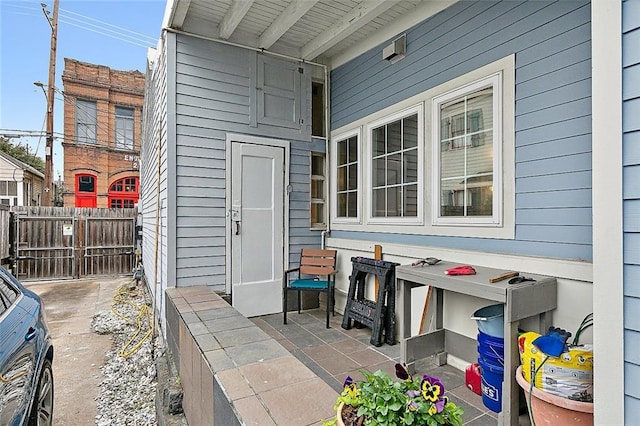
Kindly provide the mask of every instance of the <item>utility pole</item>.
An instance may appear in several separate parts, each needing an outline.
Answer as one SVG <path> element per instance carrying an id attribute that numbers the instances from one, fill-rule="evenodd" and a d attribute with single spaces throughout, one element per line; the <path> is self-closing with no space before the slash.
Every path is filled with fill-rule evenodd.
<path id="1" fill-rule="evenodd" d="M 52 200 L 54 195 L 53 178 L 53 132 L 54 122 L 53 118 L 55 94 L 55 78 L 56 56 L 57 40 L 58 18 L 59 0 L 54 0 L 53 13 L 52 18 L 46 8 L 46 4 L 41 4 L 44 13 L 52 29 L 51 40 L 47 97 L 46 135 L 45 158 L 44 199 L 43 198 L 44 206 L 53 206 Z"/>

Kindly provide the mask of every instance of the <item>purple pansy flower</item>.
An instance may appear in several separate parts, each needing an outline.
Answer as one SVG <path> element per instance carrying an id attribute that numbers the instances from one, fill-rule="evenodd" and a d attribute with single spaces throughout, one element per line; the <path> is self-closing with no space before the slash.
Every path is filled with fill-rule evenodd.
<path id="1" fill-rule="evenodd" d="M 404 380 L 411 380 L 411 376 L 409 373 L 408 368 L 406 364 L 396 363 L 395 365 L 395 369 L 396 375 L 399 379 Z"/>
<path id="2" fill-rule="evenodd" d="M 439 398 L 439 399 L 434 405 L 436 409 L 436 412 L 439 413 L 443 411 L 445 406 L 446 405 L 448 401 L 448 397 L 444 396 L 446 397 Z"/>
<path id="3" fill-rule="evenodd" d="M 347 376 L 344 381 L 343 385 L 344 387 L 344 391 L 349 397 L 354 398 L 358 395 L 359 392 L 356 384 L 354 382 L 353 384 L 353 379 L 349 376 Z"/>
<path id="4" fill-rule="evenodd" d="M 350 385 L 353 384 L 353 380 L 351 376 L 347 376 L 344 381 L 343 383 L 343 387 L 345 387 L 345 388 Z"/>
<path id="5" fill-rule="evenodd" d="M 414 399 L 409 399 L 406 404 L 406 406 L 407 410 L 412 411 L 414 411 L 418 409 L 419 408 L 417 404 Z"/>
<path id="6" fill-rule="evenodd" d="M 431 402 L 436 402 L 439 400 L 440 396 L 444 394 L 445 390 L 444 386 L 441 381 L 437 378 L 431 377 L 427 375 L 424 375 L 421 384 L 421 392 L 424 399 Z"/>

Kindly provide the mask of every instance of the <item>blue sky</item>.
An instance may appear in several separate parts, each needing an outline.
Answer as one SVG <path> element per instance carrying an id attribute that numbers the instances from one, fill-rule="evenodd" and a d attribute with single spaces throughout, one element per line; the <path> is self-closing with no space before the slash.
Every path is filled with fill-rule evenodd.
<path id="1" fill-rule="evenodd" d="M 154 48 L 160 35 L 166 0 L 140 0 L 130 1 L 108 0 L 60 0 L 59 13 L 56 71 L 56 88 L 62 91 L 63 87 L 61 76 L 64 69 L 64 58 L 70 58 L 119 70 L 138 70 L 145 73 L 148 46 Z M 46 2 L 48 11 L 53 12 L 53 0 L 0 0 L 0 134 L 17 133 L 8 130 L 29 131 L 45 131 L 46 98 L 41 88 L 34 86 L 34 82 L 48 83 L 48 76 L 51 29 L 40 4 Z M 24 137 L 11 140 L 15 143 L 27 144 L 32 152 L 44 159 L 45 137 Z M 54 180 L 63 175 L 62 138 L 55 138 L 54 143 Z M 57 93 L 54 107 L 54 132 L 63 133 L 63 96 Z"/>

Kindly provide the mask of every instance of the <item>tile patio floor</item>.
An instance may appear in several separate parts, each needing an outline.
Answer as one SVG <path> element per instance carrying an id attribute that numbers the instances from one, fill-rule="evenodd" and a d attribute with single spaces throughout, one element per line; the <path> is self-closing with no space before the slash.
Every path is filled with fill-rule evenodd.
<path id="1" fill-rule="evenodd" d="M 325 329 L 325 310 L 307 310 L 299 314 L 292 312 L 288 315 L 288 324 L 284 326 L 282 314 L 275 314 L 251 319 L 256 325 L 276 340 L 318 376 L 338 392 L 342 390 L 343 379 L 350 374 L 356 381 L 362 379 L 359 370 L 375 371 L 380 369 L 386 372 L 395 379 L 395 363 L 399 361 L 400 353 L 400 344 L 392 345 L 383 344 L 380 348 L 370 344 L 371 332 L 370 328 L 344 330 L 341 326 L 343 316 L 337 314 L 331 318 L 331 329 Z M 483 405 L 482 398 L 469 390 L 464 384 L 464 373 L 448 365 L 437 367 L 428 359 L 415 363 L 418 375 L 427 374 L 441 378 L 451 400 L 466 409 L 463 417 L 465 425 L 474 426 L 497 425 L 497 415 Z M 529 425 L 527 415 L 520 415 L 520 425 Z"/>

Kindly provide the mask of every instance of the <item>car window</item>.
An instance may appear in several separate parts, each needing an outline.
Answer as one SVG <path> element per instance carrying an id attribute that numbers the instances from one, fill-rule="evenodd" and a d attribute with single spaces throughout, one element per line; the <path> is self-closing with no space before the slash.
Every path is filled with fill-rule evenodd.
<path id="1" fill-rule="evenodd" d="M 19 294 L 17 289 L 12 286 L 3 280 L 0 280 L 0 315 L 11 306 L 11 304 L 15 301 Z"/>

